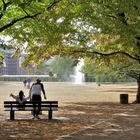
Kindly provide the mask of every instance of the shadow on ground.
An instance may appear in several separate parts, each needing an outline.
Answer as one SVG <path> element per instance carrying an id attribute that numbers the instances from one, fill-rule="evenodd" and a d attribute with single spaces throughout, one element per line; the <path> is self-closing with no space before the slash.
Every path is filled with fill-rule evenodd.
<path id="1" fill-rule="evenodd" d="M 139 134 L 140 128 L 140 105 L 136 104 L 130 104 L 124 105 L 117 103 L 95 103 L 89 102 L 85 103 L 68 103 L 63 106 L 59 108 L 59 111 L 54 113 L 54 120 L 47 120 L 47 113 L 43 113 L 40 120 L 31 120 L 31 114 L 26 112 L 21 114 L 16 112 L 16 120 L 12 121 L 9 120 L 9 113 L 5 113 L 0 115 L 0 139 L 5 140 L 11 140 L 22 139 L 20 140 L 26 139 L 26 140 L 30 139 L 37 140 L 37 139 L 44 140 L 119 140 L 131 140 L 129 139 L 140 140 L 140 132 Z"/>

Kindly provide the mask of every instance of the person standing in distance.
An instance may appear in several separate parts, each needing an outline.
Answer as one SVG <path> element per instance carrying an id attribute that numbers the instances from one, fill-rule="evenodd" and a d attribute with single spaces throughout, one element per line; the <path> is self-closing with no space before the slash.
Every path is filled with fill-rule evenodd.
<path id="1" fill-rule="evenodd" d="M 39 119 L 40 119 L 39 116 L 38 116 L 41 109 L 41 91 L 43 93 L 45 101 L 46 99 L 45 90 L 44 89 L 44 85 L 42 84 L 40 79 L 37 79 L 35 83 L 33 83 L 30 89 L 29 94 L 31 98 L 31 100 L 33 103 L 33 108 L 34 106 L 33 113 L 33 119 L 36 119 L 34 118 Z"/>

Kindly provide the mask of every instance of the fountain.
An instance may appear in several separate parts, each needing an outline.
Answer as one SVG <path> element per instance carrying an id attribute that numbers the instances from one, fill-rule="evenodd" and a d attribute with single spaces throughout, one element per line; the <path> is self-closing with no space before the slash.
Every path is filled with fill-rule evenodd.
<path id="1" fill-rule="evenodd" d="M 80 59 L 80 60 L 75 68 L 75 74 L 74 78 L 75 76 L 74 80 L 75 79 L 74 83 L 77 84 L 81 84 L 85 81 L 84 76 L 84 75 L 81 71 L 81 69 L 84 64 L 84 60 L 82 59 Z"/>

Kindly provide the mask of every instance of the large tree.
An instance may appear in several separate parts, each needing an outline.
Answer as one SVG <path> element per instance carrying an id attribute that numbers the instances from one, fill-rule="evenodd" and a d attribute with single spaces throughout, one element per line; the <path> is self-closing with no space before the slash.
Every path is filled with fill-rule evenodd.
<path id="1" fill-rule="evenodd" d="M 25 64 L 32 62 L 38 62 L 51 57 L 53 55 L 73 55 L 76 57 L 83 57 L 87 56 L 94 59 L 94 58 L 104 60 L 114 60 L 114 63 L 123 63 L 130 62 L 130 64 L 136 64 L 133 67 L 137 66 L 138 70 L 136 71 L 132 71 L 135 75 L 138 85 L 137 102 L 140 102 L 140 74 L 139 70 L 140 60 L 140 1 L 138 0 L 71 0 L 6 0 L 2 0 L 0 3 L 0 32 L 5 35 L 9 35 L 19 43 L 28 42 L 28 45 L 26 49 L 29 55 Z M 18 47 L 17 52 L 23 51 Z"/>
<path id="2" fill-rule="evenodd" d="M 104 0 L 96 2 L 96 6 L 93 4 L 94 5 L 90 4 L 91 5 L 89 9 L 95 11 L 90 15 L 88 19 L 91 24 L 92 22 L 94 26 L 101 29 L 99 33 L 93 35 L 96 39 L 96 43 L 92 46 L 91 47 L 86 49 L 86 54 L 91 55 L 91 57 L 95 56 L 105 60 L 107 59 L 112 60 L 121 71 L 125 69 L 125 73 L 134 78 L 137 80 L 138 88 L 136 101 L 140 103 L 140 1 L 136 0 L 131 1 L 127 0 L 113 0 L 111 1 Z M 94 8 L 96 7 L 96 11 Z"/>
<path id="3" fill-rule="evenodd" d="M 77 29 L 77 32 L 69 35 L 69 41 L 71 41 L 71 44 L 74 42 L 73 46 L 71 45 L 69 46 L 71 47 L 70 54 L 73 54 L 83 56 L 87 56 L 91 58 L 100 60 L 108 62 L 113 61 L 119 69 L 137 80 L 138 87 L 137 96 L 136 102 L 140 102 L 140 1 L 136 0 L 131 1 L 129 0 L 109 0 L 111 1 L 105 0 L 91 0 L 89 1 L 76 1 L 76 6 L 73 5 L 79 14 L 79 18 L 76 18 L 76 23 L 79 23 L 73 27 Z M 74 21 L 73 24 L 74 25 Z"/>

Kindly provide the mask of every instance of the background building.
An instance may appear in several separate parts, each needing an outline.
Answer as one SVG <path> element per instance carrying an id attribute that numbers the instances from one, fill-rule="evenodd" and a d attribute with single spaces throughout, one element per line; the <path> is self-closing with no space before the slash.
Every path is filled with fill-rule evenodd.
<path id="1" fill-rule="evenodd" d="M 3 49 L 0 50 L 4 55 L 3 65 L 0 67 L 0 74 L 3 75 L 14 75 L 27 74 L 27 70 L 26 70 L 22 68 L 21 69 L 21 65 L 22 61 L 21 63 L 21 58 L 13 58 L 11 57 L 14 52 L 14 50 L 1 50 Z"/>

